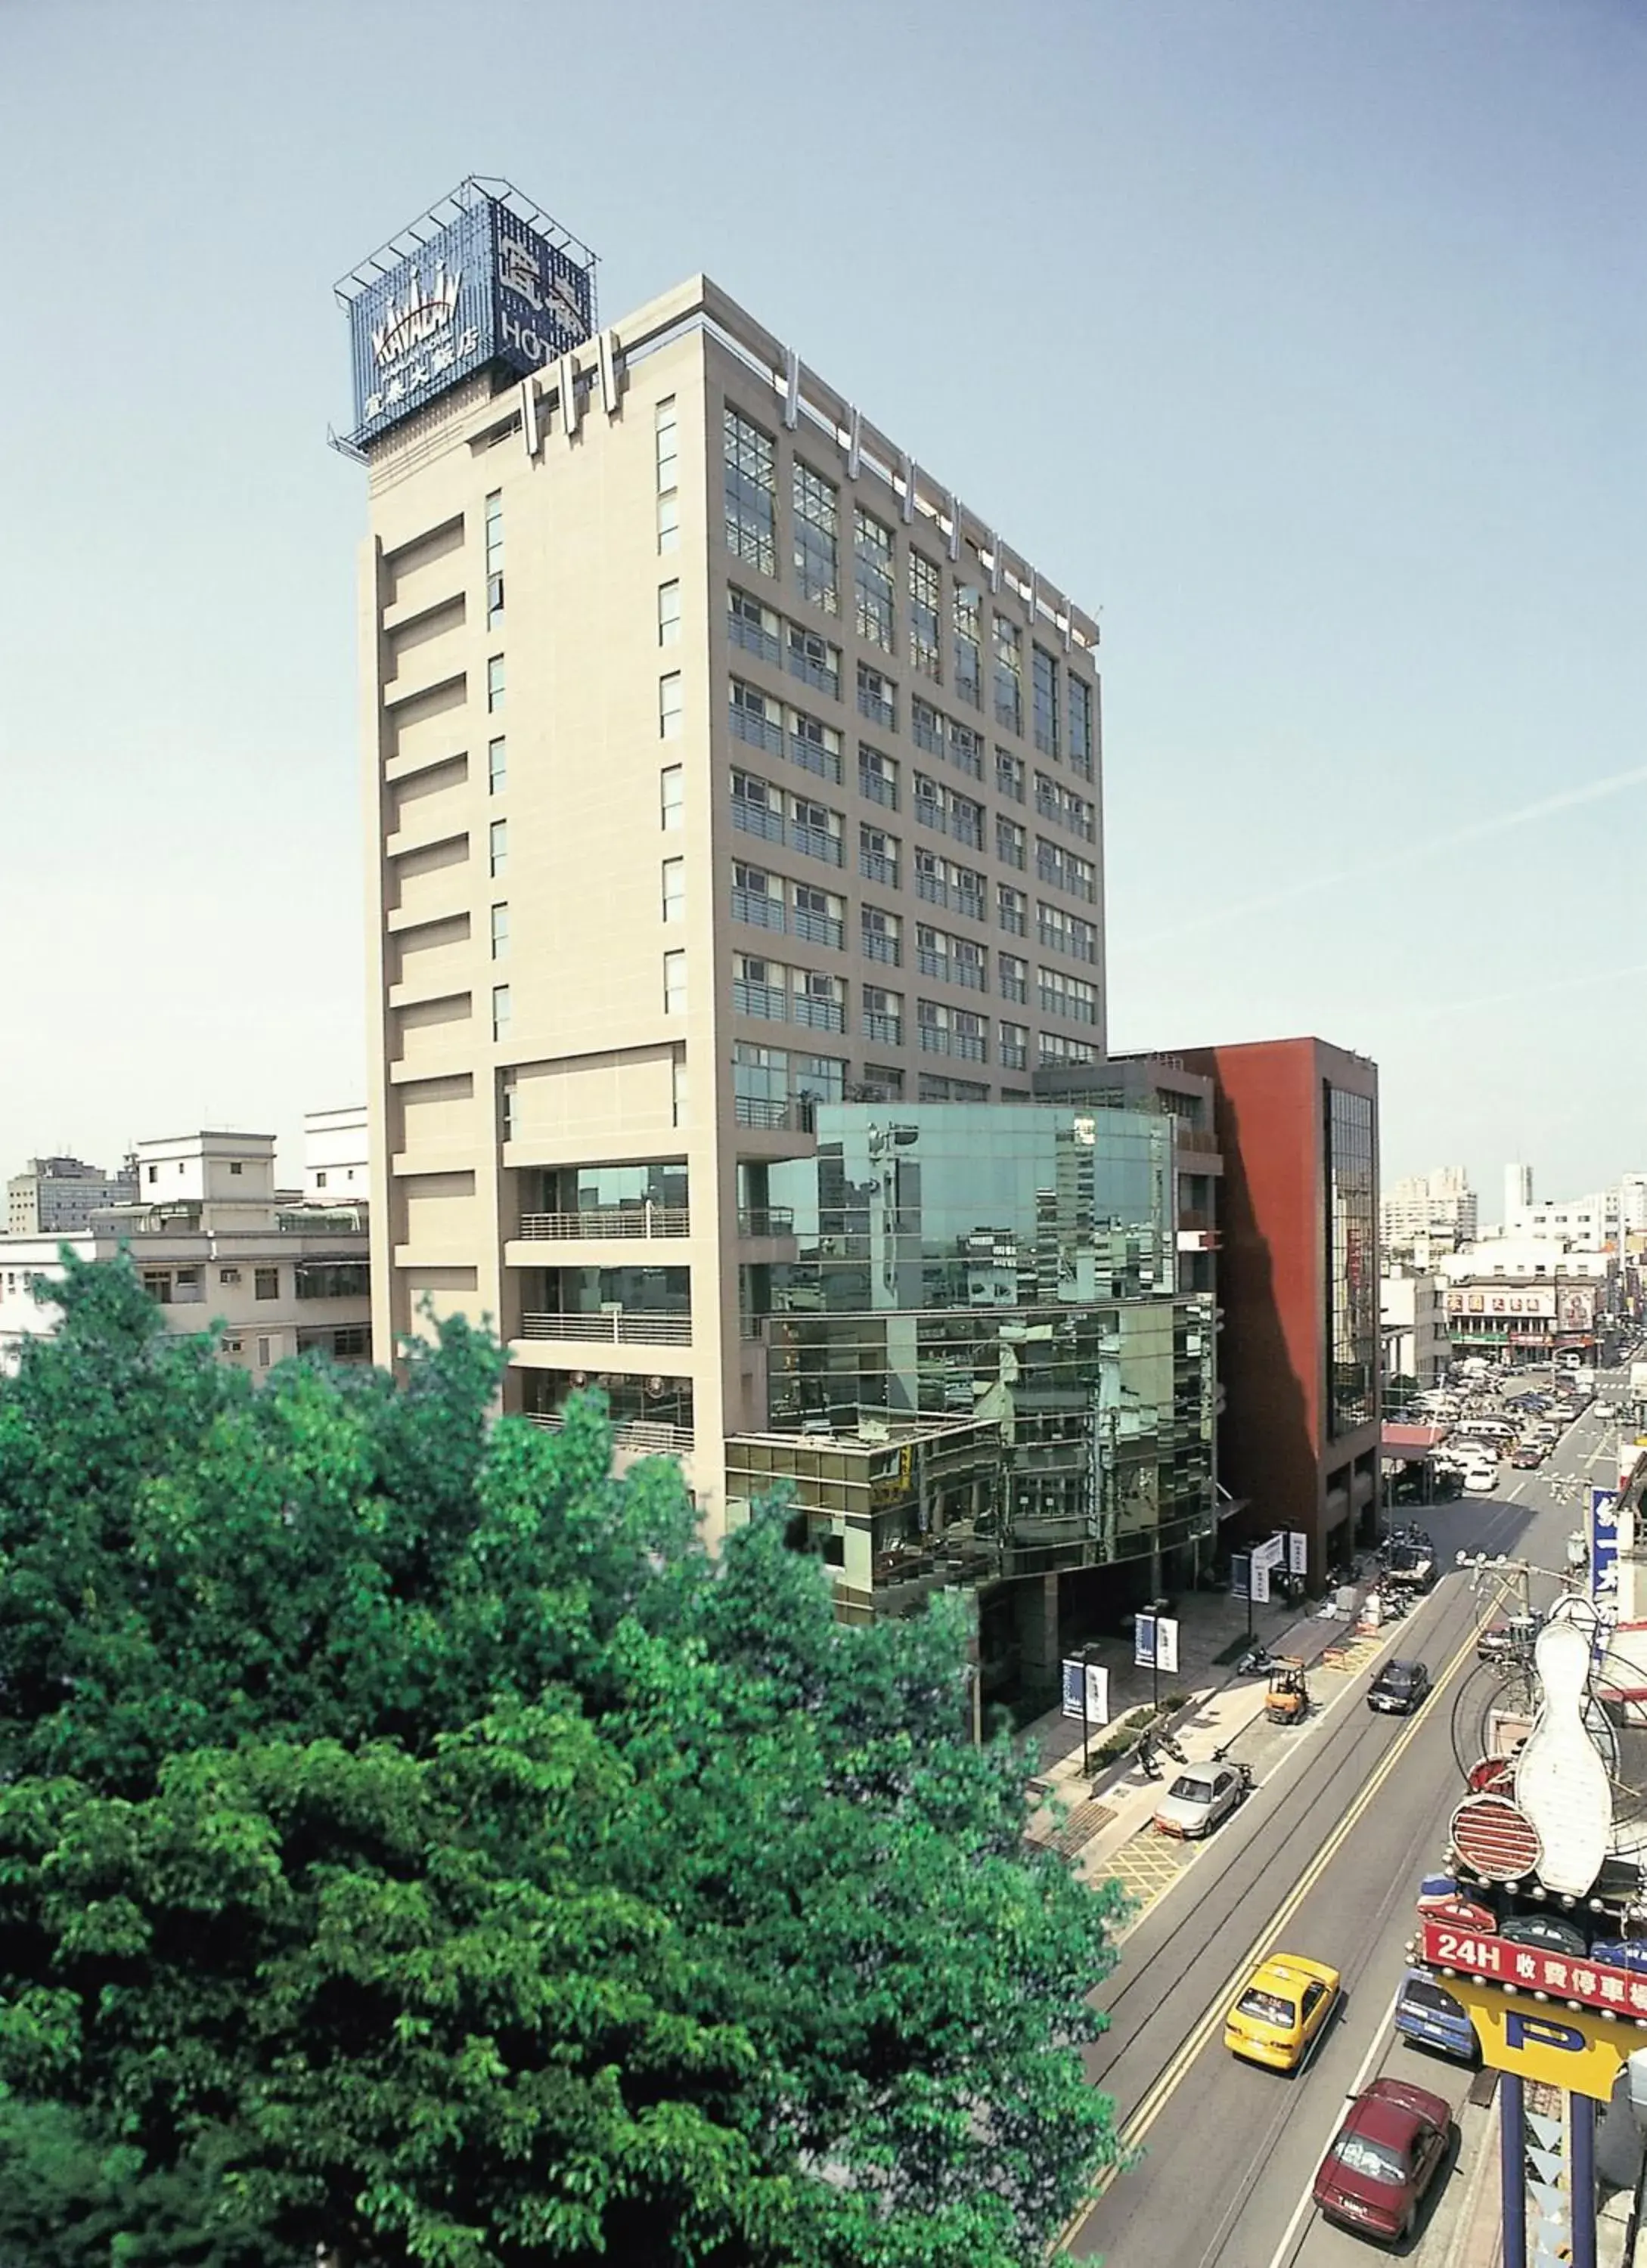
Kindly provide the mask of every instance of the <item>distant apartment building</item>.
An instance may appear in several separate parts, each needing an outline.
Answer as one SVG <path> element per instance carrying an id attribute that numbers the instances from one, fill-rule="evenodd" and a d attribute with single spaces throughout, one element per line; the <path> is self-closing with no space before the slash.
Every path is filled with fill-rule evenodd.
<path id="1" fill-rule="evenodd" d="M 1424 1174 L 1403 1176 L 1382 1195 L 1380 1204 L 1380 1242 L 1385 1252 L 1395 1254 L 1410 1248 L 1417 1239 L 1426 1240 L 1433 1248 L 1450 1240 L 1455 1247 L 1473 1241 L 1479 1231 L 1479 1202 L 1464 1167 L 1439 1167 Z"/>
<path id="2" fill-rule="evenodd" d="M 34 1299 L 33 1285 L 61 1277 L 60 1244 L 84 1259 L 108 1259 L 127 1248 L 170 1332 L 189 1335 L 221 1323 L 220 1359 L 260 1378 L 286 1357 L 313 1351 L 344 1362 L 370 1360 L 372 1351 L 368 1235 L 366 1226 L 338 1226 L 318 1209 L 284 1203 L 276 1189 L 273 1136 L 209 1131 L 137 1145 L 137 1197 L 99 1211 L 90 1226 L 66 1235 L 11 1235 L 0 1240 L 0 1367 L 13 1367 L 24 1340 L 52 1331 L 57 1311 Z"/>
<path id="3" fill-rule="evenodd" d="M 1616 1188 L 1568 1199 L 1530 1203 L 1505 1222 L 1503 1233 L 1506 1239 L 1520 1241 L 1540 1241 L 1594 1251 L 1616 1248 L 1621 1231 L 1621 1192 Z"/>
<path id="4" fill-rule="evenodd" d="M 1505 1165 L 1503 1171 L 1503 1233 L 1510 1233 L 1511 1225 L 1533 1204 L 1534 1170 L 1530 1163 L 1512 1162 Z"/>
<path id="5" fill-rule="evenodd" d="M 100 1167 L 67 1155 L 32 1159 L 24 1172 L 8 1180 L 6 1233 L 31 1236 L 71 1233 L 88 1226 L 92 1213 L 100 1207 L 129 1201 L 137 1192 L 130 1159 L 121 1174 L 110 1174 Z"/>

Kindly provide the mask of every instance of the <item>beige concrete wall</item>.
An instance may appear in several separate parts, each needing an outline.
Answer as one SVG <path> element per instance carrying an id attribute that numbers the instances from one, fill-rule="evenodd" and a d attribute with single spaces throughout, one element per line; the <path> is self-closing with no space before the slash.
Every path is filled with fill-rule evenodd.
<path id="1" fill-rule="evenodd" d="M 776 372 L 784 351 L 700 278 L 618 326 L 619 397 L 581 387 L 574 434 L 548 373 L 535 387 L 541 446 L 529 447 L 521 394 L 469 387 L 373 451 L 362 601 L 364 795 L 371 909 L 374 1276 L 380 1348 L 408 1327 L 418 1296 L 519 1327 L 525 1268 L 560 1263 L 518 1242 L 521 1175 L 547 1166 L 682 1159 L 691 1174 L 691 1233 L 661 1251 L 634 1239 L 610 1247 L 609 1263 L 691 1269 L 691 1346 L 596 1348 L 602 1372 L 691 1377 L 698 1444 L 693 1478 L 717 1517 L 721 1434 L 763 1420 L 761 1362 L 738 1331 L 737 1161 L 804 1150 L 804 1132 L 736 1127 L 731 1056 L 735 1040 L 843 1060 L 854 1084 L 867 1062 L 899 1069 L 912 1102 L 923 1071 L 1027 1093 L 1032 1067 L 996 1064 L 1001 1020 L 1101 1045 L 1103 1028 L 1043 1012 L 1034 978 L 1042 961 L 1102 987 L 1103 967 L 1044 955 L 1034 935 L 1038 897 L 1101 925 L 1103 910 L 1037 883 L 1035 801 L 1003 802 L 994 790 L 996 742 L 1011 746 L 1033 779 L 1031 642 L 1090 677 L 1094 625 L 1060 635 L 1029 568 L 867 425 L 855 479 L 849 463 L 850 408 L 803 370 L 794 429 L 775 386 L 702 327 L 705 312 Z M 777 576 L 741 565 L 725 545 L 721 430 L 729 398 L 777 444 Z M 734 581 L 841 650 L 838 700 L 727 641 L 727 585 Z M 731 734 L 727 698 L 733 674 L 839 733 L 843 776 L 838 786 Z M 734 1013 L 733 956 L 744 952 L 846 983 L 846 1034 Z M 845 849 L 839 867 L 734 828 L 729 784 L 734 764 L 839 815 Z M 843 949 L 732 923 L 731 868 L 741 858 L 840 900 Z M 838 613 L 828 617 L 796 588 L 790 496 L 796 454 L 838 488 Z M 895 652 L 859 639 L 853 594 L 853 500 L 894 531 Z M 942 683 L 926 683 L 910 665 L 910 546 L 940 568 Z M 1023 631 L 1025 734 L 997 730 L 990 700 L 990 612 L 998 606 Z M 960 703 L 950 682 L 951 594 L 957 576 L 982 588 L 983 709 Z M 912 743 L 910 703 L 917 693 L 980 733 L 985 776 L 977 780 Z M 917 847 L 985 875 L 989 919 L 981 924 L 916 895 Z M 985 946 L 989 985 L 983 993 L 918 972 L 915 932 L 922 922 Z M 911 799 L 917 768 L 984 807 L 977 847 L 918 828 Z M 917 1000 L 987 1017 L 988 1063 L 920 1050 Z M 660 550 L 656 420 L 673 401 L 679 540 Z M 896 892 L 860 879 L 857 829 L 864 820 L 900 838 L 903 875 Z M 900 808 L 891 813 L 858 792 L 860 738 L 899 763 Z M 868 960 L 859 934 L 866 899 L 902 918 L 903 966 Z M 897 684 L 895 733 L 860 717 L 855 670 L 862 659 Z M 504 608 L 490 625 L 484 543 L 486 497 L 502 497 Z M 861 1036 L 863 986 L 903 994 L 902 1044 Z M 535 1339 L 516 1344 L 515 1366 L 563 1374 L 591 1366 L 589 1352 Z M 1024 891 L 1029 936 L 1007 935 L 994 920 L 998 880 Z M 1024 826 L 1028 871 L 996 860 L 996 812 Z M 1003 1000 L 995 978 L 1002 949 L 1028 963 L 1028 1002 Z M 662 864 L 683 861 L 683 917 L 664 921 Z M 661 777 L 676 764 L 683 780 L 679 826 L 662 826 Z M 659 587 L 679 581 L 679 637 L 661 644 Z M 685 954 L 686 1004 L 665 1005 L 664 955 Z M 661 731 L 660 681 L 679 673 L 678 733 Z M 488 745 L 506 743 L 506 778 L 494 792 Z M 493 958 L 494 908 L 507 908 L 507 952 Z M 502 659 L 502 705 L 488 709 L 489 664 Z M 493 1038 L 493 995 L 508 987 L 508 1024 Z M 1063 779 L 1095 804 L 1101 793 L 1064 767 Z M 1097 863 L 1102 845 L 1068 838 L 1066 846 Z"/>

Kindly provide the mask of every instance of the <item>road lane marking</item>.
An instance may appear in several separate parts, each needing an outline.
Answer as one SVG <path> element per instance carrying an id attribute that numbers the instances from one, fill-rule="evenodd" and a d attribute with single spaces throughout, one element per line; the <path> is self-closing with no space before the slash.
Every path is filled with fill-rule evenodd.
<path id="1" fill-rule="evenodd" d="M 1341 2122 L 1345 2108 L 1363 2091 L 1372 2066 L 1381 2053 L 1385 2032 L 1390 2028 L 1403 1987 L 1399 1983 L 1377 2024 L 1363 2062 L 1337 2111 L 1314 2160 L 1318 2169 Z M 1269 2264 L 1269 2268 L 1286 2268 L 1287 2257 L 1305 2217 L 1313 2207 L 1313 2172 Z"/>
<path id="2" fill-rule="evenodd" d="M 1118 2145 L 1129 2154 L 1138 2147 L 1224 2019 L 1234 1994 L 1274 1944 L 1404 1756 L 1426 1720 L 1422 1711 L 1412 1716 L 1381 1762 L 1223 1986 L 1213 1997 L 1206 2013 L 1117 2134 Z M 1082 2227 L 1124 2169 L 1115 2165 L 1103 2169 L 1087 2200 L 1060 2234 L 1061 2246 Z M 1473 1625 L 1432 1688 L 1430 1707 L 1474 1650 L 1479 1632 Z"/>

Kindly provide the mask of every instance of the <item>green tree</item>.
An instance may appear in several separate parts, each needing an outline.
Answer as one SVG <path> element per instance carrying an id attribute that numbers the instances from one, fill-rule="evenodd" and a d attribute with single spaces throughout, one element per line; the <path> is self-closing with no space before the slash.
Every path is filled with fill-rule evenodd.
<path id="1" fill-rule="evenodd" d="M 817 1564 L 787 1549 L 774 1506 L 707 1558 L 676 1468 L 657 1460 L 612 1476 L 609 1426 L 592 1398 L 556 1434 L 490 1418 L 501 1359 L 489 1337 L 448 1322 L 397 1387 L 381 1374 L 291 1365 L 256 1395 L 201 1341 L 167 1341 L 129 1265 L 69 1266 L 59 1333 L 30 1344 L 0 1398 L 0 2254 L 37 2268 L 294 2268 L 325 2246 L 343 2263 L 447 2267 L 1008 2268 L 1036 2260 L 1115 2146 L 1110 2105 L 1082 2073 L 1119 1902 L 1024 1845 L 1024 1764 L 1007 1741 L 966 1742 L 964 1630 L 949 1603 L 910 1623 L 840 1626 Z"/>

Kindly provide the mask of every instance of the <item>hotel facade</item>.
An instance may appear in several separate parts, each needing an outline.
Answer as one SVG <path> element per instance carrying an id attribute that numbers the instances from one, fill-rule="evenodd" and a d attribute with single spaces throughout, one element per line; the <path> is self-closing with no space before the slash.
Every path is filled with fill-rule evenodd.
<path id="1" fill-rule="evenodd" d="M 736 1443 L 881 1425 L 973 1423 L 990 1386 L 920 1385 L 927 1357 L 867 1365 L 900 1385 L 805 1403 L 784 1388 L 795 1331 L 825 1314 L 890 1313 L 887 1285 L 825 1263 L 869 1235 L 869 1145 L 934 1145 L 930 1106 L 1001 1107 L 1036 1156 L 1084 1145 L 1071 1113 L 1030 1106 L 1037 1072 L 1097 1064 L 1105 1042 L 1097 624 L 972 509 L 705 276 L 599 328 L 569 240 L 531 236 L 498 184 L 499 290 L 558 270 L 592 311 L 587 338 L 466 328 L 441 389 L 416 392 L 466 312 L 454 255 L 404 239 L 343 289 L 357 313 L 357 406 L 370 511 L 360 579 L 364 824 L 367 847 L 374 1330 L 384 1354 L 429 1311 L 491 1317 L 509 1351 L 504 1406 L 551 1424 L 577 1387 L 604 1385 L 621 1448 L 678 1454 L 714 1535 L 770 1466 Z M 1161 1302 L 1169 1347 L 1176 1290 L 1169 1173 L 1126 1223 L 1086 1202 L 1082 1236 L 1144 1235 L 1153 1257 L 1084 1295 Z M 1017 1246 L 988 1275 L 988 1309 L 1067 1305 L 1093 1269 L 1023 1268 Z M 1210 1429 L 1211 1300 L 1188 1293 L 1178 1346 L 1196 1338 L 1195 1427 Z M 863 1188 L 833 1223 L 820 1159 L 856 1146 Z M 915 1311 L 938 1278 L 901 1250 L 891 1272 Z M 456 202 L 469 228 L 484 192 L 468 183 Z M 1193 1493 L 1211 1505 L 1209 1445 Z M 1097 1146 L 1123 1143 L 1119 1112 Z"/>

